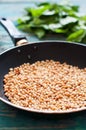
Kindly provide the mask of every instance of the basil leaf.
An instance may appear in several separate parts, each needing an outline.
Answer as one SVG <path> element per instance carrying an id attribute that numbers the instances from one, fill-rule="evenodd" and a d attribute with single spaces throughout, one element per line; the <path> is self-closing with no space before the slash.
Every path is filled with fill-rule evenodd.
<path id="1" fill-rule="evenodd" d="M 85 35 L 86 37 L 86 31 L 84 29 L 80 29 L 82 30 L 79 30 L 73 33 L 68 36 L 67 40 L 70 41 L 80 42 L 83 38 Z"/>
<path id="2" fill-rule="evenodd" d="M 43 37 L 44 37 L 45 33 L 46 32 L 42 29 L 40 28 L 38 29 L 39 28 L 35 29 L 34 34 L 35 32 L 35 34 L 39 39 Z"/>

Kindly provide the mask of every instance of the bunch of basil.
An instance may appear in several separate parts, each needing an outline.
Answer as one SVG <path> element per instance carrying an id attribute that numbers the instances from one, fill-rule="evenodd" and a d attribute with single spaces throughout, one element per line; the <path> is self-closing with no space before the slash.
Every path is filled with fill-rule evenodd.
<path id="1" fill-rule="evenodd" d="M 34 8 L 29 8 L 29 7 L 25 9 L 26 13 L 26 16 L 24 16 L 21 18 L 20 18 L 17 20 L 18 24 L 18 28 L 26 32 L 30 32 L 34 34 L 39 38 L 43 38 L 45 36 L 49 33 L 56 34 L 64 35 L 67 41 L 79 42 L 86 43 L 86 16 L 79 16 L 79 6 L 71 5 L 68 4 L 66 5 L 57 4 L 53 3 L 54 4 L 50 3 L 46 2 L 48 3 L 43 3 L 39 4 Z"/>

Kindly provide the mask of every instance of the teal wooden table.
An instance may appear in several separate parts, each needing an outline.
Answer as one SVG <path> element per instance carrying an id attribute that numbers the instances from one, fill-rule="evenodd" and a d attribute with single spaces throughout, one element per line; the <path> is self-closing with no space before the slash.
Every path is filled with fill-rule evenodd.
<path id="1" fill-rule="evenodd" d="M 75 113 L 58 115 L 50 115 L 40 114 L 28 112 L 21 110 L 19 110 L 10 106 L 9 106 L 4 103 L 0 101 L 0 130 L 86 130 L 86 111 L 79 112 Z M 28 0 L 17 0 L 13 2 L 13 0 L 0 0 L 0 17 L 5 17 L 9 18 L 13 21 L 14 21 L 19 17 L 20 17 L 24 14 L 24 10 L 23 9 L 28 6 L 34 6 L 34 1 L 37 1 L 35 0 L 32 1 Z M 12 48 L 13 46 L 13 44 L 10 38 L 4 29 L 0 25 L 0 53 L 1 53 L 7 49 Z M 86 1 L 76 0 L 77 1 L 72 0 L 73 3 L 77 5 L 77 4 L 80 5 L 80 13 L 86 13 L 85 4 L 86 6 Z M 37 38 L 32 36 L 32 35 L 25 34 L 29 41 L 31 42 L 35 40 L 35 41 L 39 40 Z M 61 0 L 54 0 L 58 2 Z M 41 1 L 43 0 L 39 0 Z M 46 40 L 45 38 L 44 40 Z"/>

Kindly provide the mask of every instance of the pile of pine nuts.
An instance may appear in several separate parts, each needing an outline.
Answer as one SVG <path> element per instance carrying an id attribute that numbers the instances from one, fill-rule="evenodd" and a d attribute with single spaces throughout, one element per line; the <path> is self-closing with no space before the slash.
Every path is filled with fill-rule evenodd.
<path id="1" fill-rule="evenodd" d="M 28 63 L 25 63 L 19 66 L 20 67 L 10 68 L 9 73 L 4 76 L 4 88 L 5 94 L 11 102 L 17 105 L 32 109 L 41 110 L 47 111 L 45 110 L 53 111 L 57 111 L 74 110 L 79 108 L 86 107 L 86 68 L 81 69 L 75 66 L 69 65 L 66 63 L 61 63 L 58 61 L 50 60 L 46 60 L 44 61 L 38 61 L 32 64 Z"/>

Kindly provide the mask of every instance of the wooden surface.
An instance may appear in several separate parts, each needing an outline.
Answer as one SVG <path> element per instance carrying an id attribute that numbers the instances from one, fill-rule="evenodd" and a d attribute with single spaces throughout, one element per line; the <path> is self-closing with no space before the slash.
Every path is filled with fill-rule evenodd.
<path id="1" fill-rule="evenodd" d="M 0 101 L 0 130 L 86 130 L 86 111 L 71 114 L 55 115 L 48 115 L 33 113 L 27 112 L 13 108 L 14 107 L 9 106 L 4 103 Z M 15 22 L 16 19 L 24 14 L 24 10 L 23 9 L 28 6 L 34 6 L 34 4 L 32 1 L 28 0 L 15 0 L 13 3 L 13 0 L 0 0 L 0 17 L 5 17 L 9 18 Z M 9 48 L 13 47 L 13 44 L 10 38 L 4 29 L 0 26 L 0 53 L 1 53 L 5 50 Z M 86 13 L 86 8 L 85 10 L 86 2 L 85 0 L 84 3 L 80 0 L 75 0 L 77 1 L 72 0 L 73 3 L 77 5 L 77 4 L 80 5 L 80 12 L 82 13 Z M 34 41 L 39 40 L 35 37 L 31 36 L 29 36 L 26 34 L 30 42 L 36 40 Z M 32 0 L 35 1 L 37 0 Z M 39 0 L 41 1 L 43 0 Z M 56 0 L 58 1 L 60 0 Z"/>

